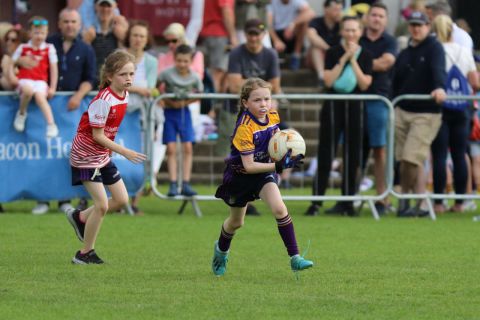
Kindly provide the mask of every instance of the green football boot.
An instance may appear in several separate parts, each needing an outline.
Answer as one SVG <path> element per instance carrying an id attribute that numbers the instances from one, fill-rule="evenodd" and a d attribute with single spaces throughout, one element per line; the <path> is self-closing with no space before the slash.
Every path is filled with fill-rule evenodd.
<path id="1" fill-rule="evenodd" d="M 291 262 L 291 270 L 295 272 L 307 269 L 313 266 L 313 262 L 304 258 L 298 254 L 291 257 L 291 259 L 290 264 Z"/>
<path id="2" fill-rule="evenodd" d="M 218 241 L 215 241 L 214 246 L 214 253 L 212 261 L 212 269 L 213 273 L 217 276 L 221 276 L 225 274 L 226 270 L 226 265 L 228 261 L 228 251 L 226 252 L 222 252 L 218 247 Z"/>

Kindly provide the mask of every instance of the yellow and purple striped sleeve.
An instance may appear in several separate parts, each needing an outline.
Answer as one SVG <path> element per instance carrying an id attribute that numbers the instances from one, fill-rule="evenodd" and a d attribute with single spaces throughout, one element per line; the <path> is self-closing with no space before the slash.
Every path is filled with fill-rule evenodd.
<path id="1" fill-rule="evenodd" d="M 234 137 L 233 138 L 232 142 L 234 146 L 240 153 L 241 154 L 250 154 L 254 152 L 255 150 L 255 146 L 253 142 L 253 132 L 251 126 L 243 124 L 241 124 L 237 129 Z"/>

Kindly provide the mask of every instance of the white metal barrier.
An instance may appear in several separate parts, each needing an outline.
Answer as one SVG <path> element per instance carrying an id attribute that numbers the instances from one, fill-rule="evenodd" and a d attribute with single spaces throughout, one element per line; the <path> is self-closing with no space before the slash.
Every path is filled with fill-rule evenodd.
<path id="1" fill-rule="evenodd" d="M 393 187 L 393 148 L 394 134 L 393 136 L 394 120 L 393 105 L 387 98 L 377 95 L 326 94 L 282 94 L 272 96 L 273 99 L 288 99 L 289 101 L 300 100 L 308 101 L 343 100 L 359 101 L 380 100 L 386 104 L 389 110 L 388 125 L 387 151 L 386 178 L 386 191 L 379 195 L 359 195 L 349 196 L 333 195 L 315 196 L 311 195 L 297 196 L 283 196 L 283 200 L 310 201 L 321 201 L 325 200 L 342 201 L 367 201 L 373 216 L 378 221 L 379 216 L 374 204 L 375 201 L 381 200 L 390 194 Z M 220 200 L 211 195 L 198 195 L 191 197 L 177 196 L 173 197 L 169 197 L 158 190 L 156 186 L 156 172 L 154 172 L 153 164 L 150 160 L 148 173 L 147 174 L 150 178 L 150 184 L 155 195 L 160 198 L 166 200 L 184 200 L 181 209 L 182 211 L 188 201 L 192 203 L 196 215 L 200 217 L 202 214 L 197 201 L 208 200 Z M 152 104 L 148 114 L 148 119 L 147 138 L 146 145 L 151 145 L 146 149 L 151 153 L 154 134 L 154 110 L 157 106 L 157 101 L 167 98 L 175 98 L 175 94 L 165 94 L 158 97 Z M 189 94 L 188 99 L 210 99 L 215 100 L 236 99 L 240 96 L 232 94 Z M 149 159 L 151 159 L 152 154 L 148 153 Z"/>
<path id="2" fill-rule="evenodd" d="M 428 207 L 429 215 L 432 220 L 436 220 L 436 215 L 432 203 L 431 199 L 442 199 L 453 200 L 457 199 L 468 200 L 480 200 L 480 195 L 462 194 L 435 194 L 431 193 L 419 194 L 404 194 L 396 192 L 391 187 L 390 192 L 393 196 L 399 199 L 415 199 L 426 200 Z M 408 100 L 432 100 L 432 97 L 429 95 L 422 95 L 408 94 L 399 96 L 392 100 L 392 105 L 395 106 L 401 101 Z M 446 100 L 464 100 L 473 101 L 480 100 L 479 97 L 473 96 L 448 96 Z"/>

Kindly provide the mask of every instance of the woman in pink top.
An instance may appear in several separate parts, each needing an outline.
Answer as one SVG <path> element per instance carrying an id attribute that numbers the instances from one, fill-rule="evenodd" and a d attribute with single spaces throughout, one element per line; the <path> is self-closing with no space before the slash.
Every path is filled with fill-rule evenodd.
<path id="1" fill-rule="evenodd" d="M 183 25 L 179 23 L 172 23 L 167 27 L 163 33 L 166 42 L 169 50 L 165 53 L 160 53 L 158 57 L 158 75 L 167 68 L 174 66 L 174 53 L 177 47 L 181 44 L 186 44 L 185 29 Z M 203 81 L 204 69 L 204 57 L 202 52 L 196 51 L 194 55 L 191 67 L 192 70 L 200 75 L 200 76 Z"/>

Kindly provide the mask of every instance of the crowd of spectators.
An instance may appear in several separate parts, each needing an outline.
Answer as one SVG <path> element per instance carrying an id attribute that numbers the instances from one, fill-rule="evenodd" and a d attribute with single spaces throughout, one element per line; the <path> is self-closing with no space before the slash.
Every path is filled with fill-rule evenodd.
<path id="1" fill-rule="evenodd" d="M 472 113 L 471 106 L 455 111 L 442 106 L 446 99 L 447 80 L 452 66 L 456 66 L 467 80 L 472 94 L 480 87 L 473 57 L 473 42 L 470 36 L 451 19 L 451 9 L 445 0 L 431 1 L 414 0 L 401 12 L 404 20 L 397 28 L 395 38 L 386 31 L 389 12 L 385 4 L 377 1 L 368 6 L 363 16 L 345 14 L 342 0 L 323 0 L 323 16 L 317 15 L 306 0 L 216 0 L 192 1 L 191 22 L 185 27 L 179 23 L 172 23 L 163 32 L 164 50 L 157 56 L 148 22 L 129 20 L 119 11 L 116 0 L 72 1 L 59 14 L 58 24 L 59 32 L 46 37 L 50 21 L 38 16 L 32 17 L 28 26 L 3 24 L 0 35 L 1 63 L 0 85 L 2 90 L 18 90 L 20 97 L 19 111 L 13 126 L 20 133 L 26 125 L 26 108 L 32 97 L 46 117 L 48 138 L 58 134 L 47 99 L 57 91 L 74 91 L 65 109 L 70 110 L 78 108 L 84 96 L 97 88 L 100 68 L 106 56 L 118 48 L 124 48 L 135 56 L 137 68 L 128 111 L 141 110 L 145 124 L 145 110 L 158 91 L 185 94 L 203 89 L 205 85 L 209 92 L 237 93 L 246 79 L 256 76 L 271 83 L 273 94 L 281 92 L 281 62 L 286 61 L 285 68 L 295 71 L 302 67 L 309 67 L 316 73 L 319 88 L 328 93 L 360 94 L 365 93 L 377 94 L 390 99 L 403 94 L 430 94 L 432 101 L 402 101 L 395 109 L 395 157 L 398 164 L 398 182 L 403 193 L 422 193 L 428 191 L 428 168 L 432 166 L 433 188 L 434 193 L 445 193 L 449 184 L 447 177 L 447 155 L 450 150 L 453 167 L 453 185 L 456 193 L 465 194 L 471 190 L 471 170 L 479 177 L 477 165 L 470 168 L 468 154 L 468 128 Z M 326 101 L 320 113 L 319 145 L 317 159 L 318 166 L 313 185 L 313 195 L 325 195 L 332 162 L 339 144 L 343 145 L 343 160 L 342 194 L 355 196 L 359 191 L 359 181 L 364 173 L 366 160 L 372 148 L 377 195 L 386 191 L 386 145 L 388 109 L 382 101 Z M 162 101 L 156 113 L 157 134 L 154 152 L 155 171 L 159 169 L 167 145 L 170 185 L 169 195 L 194 195 L 195 191 L 189 186 L 192 153 L 191 143 L 201 139 L 188 129 L 197 129 L 201 110 L 199 102 L 184 100 Z M 238 102 L 226 100 L 214 110 L 207 110 L 209 116 L 215 119 L 220 133 L 214 154 L 222 156 L 228 155 L 229 141 Z M 178 133 L 182 137 L 184 157 L 183 188 L 177 183 L 174 138 Z M 422 201 L 411 207 L 406 199 L 400 203 L 397 215 L 402 217 L 425 216 L 426 206 Z M 326 213 L 357 215 L 352 202 L 342 202 L 329 209 Z M 440 199 L 435 204 L 435 211 L 463 211 L 466 206 L 460 199 L 449 210 Z M 386 197 L 375 204 L 377 211 L 382 214 L 394 209 Z M 313 202 L 307 211 L 307 215 L 317 215 L 322 202 Z M 33 213 L 45 213 L 49 208 L 48 202 L 39 202 Z M 36 50 L 47 50 L 47 57 L 38 63 L 34 57 Z M 59 208 L 64 211 L 71 207 L 70 199 L 60 199 Z M 138 212 L 138 197 L 133 198 L 133 209 Z"/>

